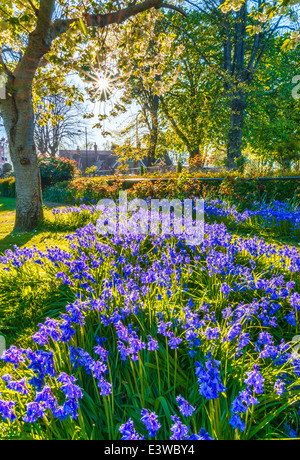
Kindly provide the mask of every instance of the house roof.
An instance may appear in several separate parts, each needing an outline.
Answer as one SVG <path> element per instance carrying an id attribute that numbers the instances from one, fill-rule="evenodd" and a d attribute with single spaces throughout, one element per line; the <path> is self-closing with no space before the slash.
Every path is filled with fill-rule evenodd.
<path id="1" fill-rule="evenodd" d="M 81 150 L 78 148 L 75 150 L 59 150 L 59 157 L 61 158 L 65 157 L 77 161 L 79 169 L 83 171 L 92 166 L 96 166 L 100 169 L 104 170 L 113 169 L 117 165 L 119 161 L 119 157 L 115 155 L 113 150 L 99 151 L 96 146 L 93 150 Z M 173 164 L 166 150 L 161 157 L 157 159 L 154 165 L 158 165 L 162 163 L 170 167 Z M 148 166 L 148 159 L 146 155 L 141 159 L 135 161 L 140 164 L 146 167 Z"/>

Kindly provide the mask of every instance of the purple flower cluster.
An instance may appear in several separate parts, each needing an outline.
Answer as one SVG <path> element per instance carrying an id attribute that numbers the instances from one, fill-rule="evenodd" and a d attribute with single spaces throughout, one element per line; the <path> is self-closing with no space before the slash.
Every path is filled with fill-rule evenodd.
<path id="1" fill-rule="evenodd" d="M 226 391 L 226 387 L 222 384 L 220 377 L 220 372 L 219 370 L 220 362 L 209 357 L 205 363 L 205 367 L 199 362 L 195 362 L 197 380 L 199 385 L 199 392 L 204 398 L 209 399 L 214 399 L 219 398 L 221 392 Z"/>
<path id="2" fill-rule="evenodd" d="M 131 361 L 154 368 L 167 343 L 168 355 L 195 366 L 194 383 L 198 400 L 192 399 L 193 406 L 180 395 L 176 399 L 183 417 L 194 417 L 199 404 L 208 404 L 207 400 L 222 399 L 224 391 L 231 408 L 230 423 L 233 429 L 245 430 L 245 414 L 256 406 L 267 392 L 278 399 L 285 397 L 289 387 L 299 385 L 300 359 L 290 348 L 290 342 L 296 330 L 300 306 L 300 294 L 295 291 L 300 270 L 300 258 L 298 249 L 286 246 L 279 248 L 256 237 L 250 238 L 235 237 L 228 232 L 224 224 L 205 224 L 205 239 L 200 246 L 186 246 L 184 235 L 114 235 L 106 239 L 99 237 L 93 224 L 77 229 L 76 233 L 68 236 L 70 251 L 48 248 L 45 252 L 16 248 L 12 251 L 7 251 L 0 261 L 6 269 L 18 272 L 25 264 L 38 263 L 52 275 L 56 283 L 64 284 L 76 294 L 75 300 L 68 304 L 57 319 L 46 318 L 32 337 L 35 349 L 23 349 L 13 346 L 3 353 L 2 360 L 11 367 L 18 370 L 18 378 L 12 372 L 1 377 L 6 384 L 6 392 L 0 401 L 0 414 L 4 420 L 14 421 L 16 416 L 28 423 L 36 423 L 50 413 L 60 420 L 77 417 L 80 403 L 86 392 L 81 380 L 91 379 L 103 397 L 110 395 L 115 377 L 109 374 L 111 362 L 118 362 L 121 367 L 135 368 Z M 171 439 L 210 439 L 205 430 L 192 434 L 190 428 L 182 423 L 177 415 L 172 415 Z M 140 415 L 149 437 L 159 436 L 161 427 L 159 416 L 145 408 Z M 123 439 L 145 439 L 134 430 L 134 416 L 119 428 Z M 109 347 L 114 351 L 109 354 L 103 340 L 95 335 L 99 333 L 110 338 Z M 225 357 L 238 372 L 226 375 Z M 21 411 L 16 401 L 9 401 L 14 397 L 21 397 L 25 404 Z M 278 340 L 278 331 L 288 331 L 283 340 Z M 274 373 L 266 374 L 264 368 L 265 362 Z M 232 379 L 235 379 L 235 393 L 231 397 Z M 62 361 L 58 350 L 67 350 Z M 232 214 L 236 215 L 237 209 L 225 208 Z M 87 330 L 90 341 L 83 340 Z M 283 366 L 288 377 L 280 374 Z M 263 263 L 263 271 L 256 267 Z M 242 222 L 246 215 L 238 218 Z M 88 208 L 81 208 L 92 213 Z"/>

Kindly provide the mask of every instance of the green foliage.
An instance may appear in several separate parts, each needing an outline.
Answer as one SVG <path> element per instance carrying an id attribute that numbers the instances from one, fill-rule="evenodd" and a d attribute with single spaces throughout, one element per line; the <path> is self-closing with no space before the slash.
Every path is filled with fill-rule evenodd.
<path id="1" fill-rule="evenodd" d="M 242 174 L 245 172 L 246 160 L 244 156 L 239 156 L 235 161 L 236 166 L 238 171 Z"/>
<path id="2" fill-rule="evenodd" d="M 9 178 L 0 179 L 0 196 L 8 198 L 12 198 L 15 197 L 15 181 L 14 177 L 7 177 Z"/>
<path id="3" fill-rule="evenodd" d="M 88 168 L 87 168 L 85 172 L 88 176 L 93 177 L 96 175 L 97 170 L 97 166 L 92 166 Z"/>
<path id="4" fill-rule="evenodd" d="M 21 344 L 24 345 L 29 340 L 29 336 L 33 333 L 38 322 L 42 322 L 49 314 L 53 317 L 58 316 L 66 303 L 67 302 L 74 300 L 74 295 L 68 287 L 60 285 L 55 278 L 55 275 L 50 272 L 44 272 L 39 270 L 33 265 L 29 265 L 19 272 L 22 282 L 15 271 L 9 272 L 0 276 L 0 334 L 5 337 L 8 346 Z M 6 286 L 10 286 L 9 290 Z"/>
<path id="5" fill-rule="evenodd" d="M 43 197 L 44 201 L 52 202 L 57 203 L 71 203 L 73 199 L 73 197 L 72 193 L 70 189 L 70 183 L 67 181 L 63 182 L 60 182 L 52 186 L 46 188 L 43 192 Z"/>
<path id="6" fill-rule="evenodd" d="M 292 92 L 293 88 L 291 68 L 298 69 L 300 65 L 299 50 L 291 50 L 287 53 L 280 50 L 284 37 L 277 37 L 270 41 L 269 48 L 263 59 L 263 64 L 258 71 L 253 83 L 253 87 L 248 96 L 248 116 L 246 122 L 245 139 L 257 159 L 267 161 L 270 165 L 279 164 L 282 169 L 290 169 L 291 162 L 300 160 L 299 154 L 300 150 L 300 119 L 299 114 L 300 100 L 293 98 Z"/>
<path id="7" fill-rule="evenodd" d="M 234 204 L 244 207 L 251 207 L 254 201 L 260 201 L 263 197 L 266 201 L 270 202 L 275 199 L 282 201 L 286 201 L 291 199 L 300 197 L 300 185 L 299 180 L 278 180 L 262 181 L 258 179 L 250 180 L 246 178 L 228 176 L 221 184 L 218 190 L 219 196 Z"/>
<path id="8" fill-rule="evenodd" d="M 3 166 L 3 174 L 6 174 L 10 172 L 11 170 L 12 172 L 12 167 L 9 163 L 5 163 Z"/>
<path id="9" fill-rule="evenodd" d="M 226 137 L 228 125 L 228 113 L 223 83 L 220 77 L 223 70 L 222 55 L 220 51 L 221 41 L 216 18 L 213 18 L 210 12 L 204 14 L 194 10 L 184 19 L 172 14 L 165 22 L 168 26 L 168 30 L 175 35 L 171 52 L 167 56 L 167 76 L 174 68 L 178 70 L 175 81 L 169 91 L 165 91 L 161 99 L 161 122 L 164 128 L 164 134 L 168 143 L 168 148 L 173 148 L 177 151 L 187 151 L 191 157 L 199 154 L 207 144 L 211 150 L 226 142 Z M 185 45 L 180 54 L 175 53 L 180 43 Z M 214 61 L 214 65 L 210 65 L 210 60 Z"/>
<path id="10" fill-rule="evenodd" d="M 74 161 L 64 158 L 53 157 L 41 156 L 39 160 L 39 164 L 41 177 L 42 187 L 44 189 L 48 187 L 52 186 L 58 183 L 75 179 L 78 175 L 78 170 Z"/>

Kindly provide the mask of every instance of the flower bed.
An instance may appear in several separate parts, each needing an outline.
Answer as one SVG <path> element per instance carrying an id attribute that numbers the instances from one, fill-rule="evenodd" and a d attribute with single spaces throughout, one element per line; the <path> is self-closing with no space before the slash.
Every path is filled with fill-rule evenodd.
<path id="1" fill-rule="evenodd" d="M 234 229 L 248 229 L 263 230 L 267 231 L 274 236 L 287 236 L 296 238 L 298 240 L 300 236 L 300 208 L 287 202 L 274 201 L 271 205 L 261 202 L 254 202 L 251 209 L 245 209 L 240 212 L 238 207 L 227 202 L 221 199 L 205 199 L 205 218 L 212 221 L 222 222 Z M 90 222 L 96 223 L 99 212 L 96 203 L 88 205 L 86 203 L 79 206 L 74 206 L 53 209 L 52 213 L 55 217 L 55 221 L 58 228 L 77 228 Z"/>
<path id="2" fill-rule="evenodd" d="M 55 248 L 42 252 L 34 248 L 9 250 L 1 259 L 1 277 L 20 280 L 30 270 L 41 272 L 58 286 L 67 285 L 76 295 L 76 300 L 68 305 L 56 318 L 47 318 L 33 335 L 31 347 L 25 349 L 12 346 L 4 353 L 0 402 L 3 436 L 36 439 L 209 439 L 262 439 L 295 437 L 299 431 L 299 404 L 300 358 L 294 347 L 299 325 L 300 295 L 300 258 L 298 250 L 292 247 L 279 248 L 255 237 L 244 239 L 230 234 L 224 224 L 205 224 L 205 241 L 199 246 L 187 246 L 184 236 L 142 235 L 125 234 L 107 237 L 99 236 L 92 222 L 68 237 L 70 248 L 66 251 Z"/>

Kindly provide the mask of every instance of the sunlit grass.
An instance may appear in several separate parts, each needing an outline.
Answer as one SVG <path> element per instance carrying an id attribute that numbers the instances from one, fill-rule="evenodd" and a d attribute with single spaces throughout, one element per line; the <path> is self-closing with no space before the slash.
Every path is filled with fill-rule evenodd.
<path id="1" fill-rule="evenodd" d="M 8 249 L 12 249 L 15 244 L 19 247 L 30 246 L 35 246 L 43 251 L 48 246 L 66 247 L 65 237 L 70 231 L 68 227 L 59 230 L 53 227 L 54 218 L 51 213 L 52 206 L 45 205 L 44 209 L 45 221 L 41 223 L 40 227 L 35 231 L 27 233 L 14 233 L 13 230 L 15 218 L 15 199 L 11 198 L 0 198 L 0 254 L 5 252 Z"/>

